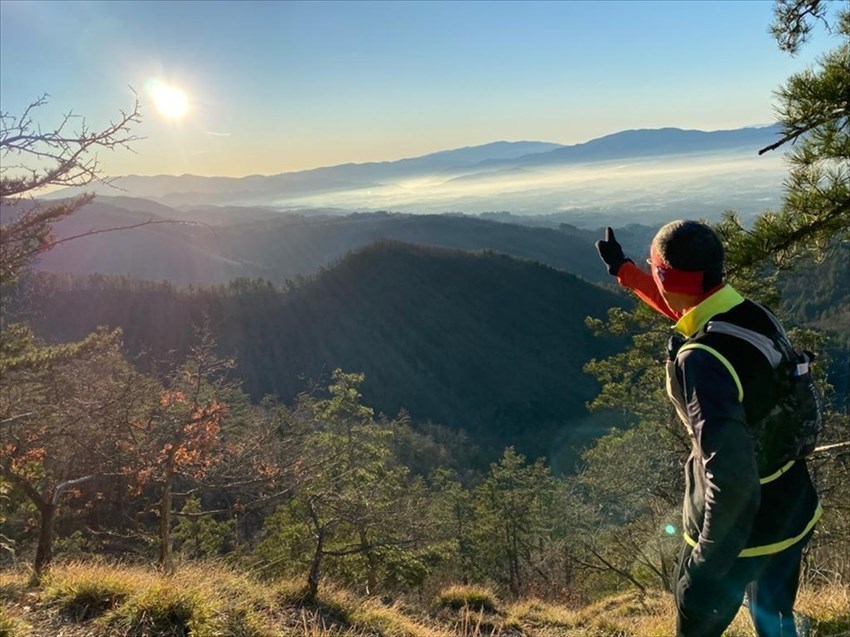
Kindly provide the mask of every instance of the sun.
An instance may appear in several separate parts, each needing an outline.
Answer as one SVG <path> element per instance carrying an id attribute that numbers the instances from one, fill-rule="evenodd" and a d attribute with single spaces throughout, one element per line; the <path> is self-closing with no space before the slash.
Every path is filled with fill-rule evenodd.
<path id="1" fill-rule="evenodd" d="M 153 89 L 152 95 L 154 100 L 155 107 L 161 115 L 169 119 L 181 119 L 188 113 L 188 100 L 186 94 L 181 90 L 173 86 L 163 85 L 159 85 Z"/>

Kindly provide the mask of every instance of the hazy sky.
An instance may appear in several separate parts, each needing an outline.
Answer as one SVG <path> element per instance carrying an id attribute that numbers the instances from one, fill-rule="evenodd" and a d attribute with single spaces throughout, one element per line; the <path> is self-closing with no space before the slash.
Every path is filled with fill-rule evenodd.
<path id="1" fill-rule="evenodd" d="M 142 99 L 144 122 L 135 131 L 147 138 L 135 145 L 136 154 L 118 153 L 101 157 L 110 173 L 227 175 L 266 174 L 343 163 L 394 159 L 505 139 L 576 143 L 623 129 L 671 126 L 712 130 L 773 122 L 772 93 L 790 73 L 801 69 L 837 41 L 821 33 L 796 58 L 780 52 L 769 33 L 773 2 L 305 2 L 17 2 L 2 0 L 0 7 L 0 109 L 15 114 L 45 91 L 52 101 L 37 117 L 46 127 L 67 109 L 85 115 L 92 126 L 102 125 L 132 102 L 131 85 Z M 152 86 L 165 84 L 185 91 L 189 109 L 183 118 L 167 120 L 152 104 Z"/>

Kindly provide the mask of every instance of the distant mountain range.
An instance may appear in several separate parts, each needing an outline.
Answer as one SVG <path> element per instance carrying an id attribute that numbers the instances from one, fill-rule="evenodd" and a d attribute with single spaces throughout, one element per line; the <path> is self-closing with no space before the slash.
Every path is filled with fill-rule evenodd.
<path id="1" fill-rule="evenodd" d="M 634 176 L 645 186 L 653 184 L 652 168 L 669 161 L 681 169 L 673 178 L 681 181 L 682 157 L 688 157 L 694 176 L 698 171 L 736 175 L 743 169 L 729 163 L 746 161 L 756 171 L 775 166 L 767 158 L 753 164 L 758 149 L 775 141 L 779 132 L 778 125 L 709 132 L 671 128 L 624 131 L 572 146 L 537 141 L 501 142 L 444 151 L 396 161 L 347 164 L 266 176 L 257 174 L 241 178 L 192 176 L 125 176 L 113 182 L 128 196 L 151 199 L 172 206 L 266 206 L 278 209 L 328 207 L 352 210 L 455 211 L 516 210 L 520 212 L 554 212 L 581 202 L 604 206 L 614 200 L 605 196 L 609 190 L 631 189 Z M 616 164 L 607 176 L 597 169 L 588 175 L 579 166 L 626 161 L 626 166 Z M 114 195 L 116 190 L 97 184 L 92 188 L 101 194 Z M 641 167 L 636 175 L 622 169 L 634 165 Z M 670 172 L 666 169 L 656 176 L 669 181 Z M 54 196 L 67 196 L 69 191 L 60 191 Z M 603 177 L 600 188 L 594 184 Z M 550 196 L 553 188 L 559 196 Z"/>
<path id="2" fill-rule="evenodd" d="M 471 168 L 484 162 L 499 161 L 511 161 L 561 148 L 559 144 L 540 142 L 509 142 L 501 141 L 478 146 L 442 151 L 423 156 L 392 161 L 363 163 L 352 163 L 273 175 L 252 175 L 240 178 L 224 177 L 203 177 L 189 174 L 178 176 L 145 176 L 131 175 L 117 179 L 113 184 L 129 196 L 153 199 L 177 205 L 257 204 L 270 198 L 380 185 L 383 180 Z M 91 189 L 102 194 L 114 195 L 117 190 L 96 183 Z M 68 196 L 68 189 L 56 192 L 56 196 Z"/>
<path id="3" fill-rule="evenodd" d="M 646 157 L 735 150 L 742 149 L 755 152 L 775 140 L 780 133 L 779 124 L 765 127 L 753 127 L 729 130 L 710 131 L 688 130 L 673 128 L 626 130 L 579 144 L 554 149 L 547 152 L 526 155 L 520 158 L 520 163 L 527 166 L 589 161 L 604 161 L 635 157 Z"/>

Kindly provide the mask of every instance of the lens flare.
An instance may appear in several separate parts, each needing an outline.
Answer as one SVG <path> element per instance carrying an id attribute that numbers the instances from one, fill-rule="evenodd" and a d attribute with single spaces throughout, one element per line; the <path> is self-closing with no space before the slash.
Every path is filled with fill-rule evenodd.
<path id="1" fill-rule="evenodd" d="M 669 535 L 674 535 L 676 531 L 676 527 L 672 525 L 667 525 L 665 528 L 665 532 Z"/>

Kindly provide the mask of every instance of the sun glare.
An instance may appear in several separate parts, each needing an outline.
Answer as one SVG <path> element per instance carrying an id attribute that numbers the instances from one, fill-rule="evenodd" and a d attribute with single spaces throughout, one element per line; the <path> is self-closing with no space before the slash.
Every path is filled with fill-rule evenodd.
<path id="1" fill-rule="evenodd" d="M 176 87 L 164 85 L 159 85 L 153 91 L 153 97 L 156 108 L 160 114 L 169 119 L 179 119 L 185 116 L 188 110 L 188 102 L 186 94 Z"/>

